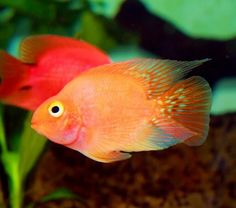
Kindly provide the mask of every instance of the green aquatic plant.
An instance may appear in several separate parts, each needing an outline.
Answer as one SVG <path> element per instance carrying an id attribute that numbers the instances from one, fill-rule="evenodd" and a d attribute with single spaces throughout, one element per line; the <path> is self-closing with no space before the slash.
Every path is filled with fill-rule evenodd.
<path id="1" fill-rule="evenodd" d="M 43 19 L 48 21 L 49 20 L 53 20 L 51 19 L 55 18 L 55 7 L 53 3 L 52 2 L 40 1 L 22 0 L 18 0 L 14 1 L 10 0 L 0 0 L 0 5 L 3 5 L 13 9 L 14 10 L 22 12 L 33 16 L 39 19 Z"/>
<path id="2" fill-rule="evenodd" d="M 10 207 L 15 208 L 20 208 L 23 202 L 24 192 L 24 184 L 28 174 L 32 168 L 36 163 L 45 145 L 46 141 L 43 137 L 37 134 L 30 128 L 29 121 L 32 115 L 29 113 L 25 121 L 25 124 L 21 132 L 16 139 L 18 140 L 18 148 L 10 149 L 7 142 L 10 138 L 6 138 L 4 127 L 3 112 L 4 108 L 2 104 L 0 107 L 0 138 L 1 156 L 1 160 L 2 164 L 7 176 L 9 193 L 9 201 Z"/>
<path id="3" fill-rule="evenodd" d="M 83 199 L 74 193 L 70 190 L 65 188 L 58 188 L 47 195 L 43 197 L 39 200 L 31 203 L 28 205 L 27 204 L 27 208 L 32 208 L 36 206 L 37 204 L 41 204 L 46 203 L 52 201 L 58 201 L 63 199 L 76 200 L 80 201 L 81 203 L 85 203 Z"/>
<path id="4" fill-rule="evenodd" d="M 222 40 L 233 39 L 236 35 L 236 22 L 235 15 L 236 5 L 236 1 L 232 0 L 180 0 L 140 0 L 147 9 L 152 13 L 170 22 L 176 26 L 180 30 L 189 36 L 196 38 L 201 38 Z"/>
<path id="5" fill-rule="evenodd" d="M 8 142 L 11 138 L 6 138 L 5 130 L 4 125 L 4 107 L 1 103 L 0 108 L 0 144 L 1 154 L 0 160 L 7 176 L 8 192 L 4 194 L 8 196 L 8 201 L 4 201 L 3 197 L 2 197 L 1 207 L 6 208 L 8 203 L 11 208 L 19 208 L 23 207 L 23 204 L 25 192 L 25 183 L 30 172 L 37 162 L 44 149 L 47 140 L 43 137 L 38 134 L 30 128 L 31 113 L 27 113 L 23 126 L 19 133 L 15 136 L 13 136 L 14 143 L 16 143 L 14 148 L 10 148 Z M 29 207 L 33 207 L 38 203 L 43 203 L 51 200 L 66 199 L 76 199 L 79 197 L 69 190 L 64 188 L 59 188 L 45 196 L 41 199 L 36 202 L 30 202 Z"/>
<path id="6" fill-rule="evenodd" d="M 115 17 L 118 13 L 123 2 L 124 4 L 125 0 L 112 0 L 114 1 L 108 0 L 88 0 L 88 2 L 90 6 L 92 11 L 95 13 L 103 15 L 109 18 L 111 18 Z"/>

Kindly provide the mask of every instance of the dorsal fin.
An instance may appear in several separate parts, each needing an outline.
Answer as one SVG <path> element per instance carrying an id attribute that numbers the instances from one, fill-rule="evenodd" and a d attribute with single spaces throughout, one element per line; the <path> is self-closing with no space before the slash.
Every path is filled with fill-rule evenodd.
<path id="1" fill-rule="evenodd" d="M 92 54 L 92 52 L 97 52 L 100 56 L 104 55 L 105 58 L 105 54 L 99 50 L 95 47 L 85 42 L 75 39 L 72 38 L 55 35 L 37 35 L 33 36 L 30 36 L 26 38 L 21 42 L 20 47 L 19 55 L 20 59 L 22 62 L 31 64 L 36 63 L 40 56 L 41 57 L 45 53 L 55 49 L 58 48 L 74 48 L 90 50 Z"/>
<path id="2" fill-rule="evenodd" d="M 112 73 L 120 73 L 131 76 L 141 81 L 146 87 L 147 93 L 149 98 L 155 98 L 159 96 L 166 91 L 175 83 L 184 77 L 191 69 L 196 67 L 209 60 L 209 59 L 198 60 L 194 61 L 178 61 L 174 60 L 156 59 L 151 59 L 139 58 L 128 61 L 109 64 L 105 66 L 98 67 L 95 69 L 97 72 L 106 70 Z"/>

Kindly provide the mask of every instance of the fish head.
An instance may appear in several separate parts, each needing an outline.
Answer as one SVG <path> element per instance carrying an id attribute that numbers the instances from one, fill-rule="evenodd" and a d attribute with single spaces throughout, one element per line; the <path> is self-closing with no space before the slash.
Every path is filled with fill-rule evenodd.
<path id="1" fill-rule="evenodd" d="M 73 103 L 66 101 L 55 96 L 50 98 L 40 105 L 36 110 L 33 115 L 31 122 L 31 127 L 35 130 L 40 134 L 46 136 L 50 140 L 56 143 L 64 145 L 69 145 L 73 143 L 77 140 L 81 127 L 81 121 L 78 109 L 74 107 Z"/>

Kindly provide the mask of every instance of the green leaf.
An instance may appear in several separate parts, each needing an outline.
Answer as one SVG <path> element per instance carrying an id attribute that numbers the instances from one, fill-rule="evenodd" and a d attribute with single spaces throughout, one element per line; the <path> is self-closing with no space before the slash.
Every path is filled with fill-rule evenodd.
<path id="1" fill-rule="evenodd" d="M 8 7 L 3 9 L 2 9 L 0 13 L 0 24 L 6 23 L 13 17 L 15 13 L 14 9 Z"/>
<path id="2" fill-rule="evenodd" d="M 116 40 L 110 35 L 106 29 L 106 25 L 101 18 L 95 15 L 90 12 L 84 12 L 81 16 L 81 29 L 79 33 L 79 37 L 86 41 L 103 49 L 106 50 L 110 48 L 113 48 L 116 44 Z"/>
<path id="3" fill-rule="evenodd" d="M 144 4 L 148 10 L 154 14 L 159 16 L 175 25 L 179 29 L 183 32 L 190 36 L 197 38 L 216 39 L 221 40 L 225 40 L 233 38 L 236 36 L 236 20 L 235 16 L 236 12 L 236 0 L 139 0 Z"/>
<path id="4" fill-rule="evenodd" d="M 119 11 L 122 4 L 125 0 L 88 0 L 89 3 L 92 11 L 98 14 L 100 14 L 109 18 L 114 18 L 112 17 L 116 16 Z"/>
<path id="5" fill-rule="evenodd" d="M 46 202 L 54 200 L 67 199 L 80 199 L 80 197 L 70 190 L 65 188 L 60 188 L 56 190 L 43 197 L 40 201 L 42 202 Z"/>
<path id="6" fill-rule="evenodd" d="M 68 4 L 68 9 L 73 10 L 79 10 L 84 8 L 84 4 L 85 4 L 84 0 L 81 1 L 81 0 L 80 1 L 76 0 L 72 0 L 68 1 L 69 5 Z"/>
<path id="7" fill-rule="evenodd" d="M 23 181 L 31 169 L 33 168 L 42 152 L 44 149 L 47 140 L 42 136 L 38 134 L 31 128 L 30 123 L 30 121 L 32 116 L 29 112 L 29 114 L 25 122 L 24 128 L 20 139 L 19 154 L 19 173 L 22 180 Z"/>
<path id="8" fill-rule="evenodd" d="M 20 178 L 19 177 L 19 156 L 17 153 L 12 151 L 8 151 L 6 141 L 4 128 L 3 121 L 3 106 L 4 105 L 0 104 L 0 136 L 1 156 L 1 161 L 5 171 L 8 177 L 8 186 L 9 190 L 10 206 L 13 208 L 20 208 L 22 203 L 23 198 L 22 197 L 22 182 Z"/>
<path id="9" fill-rule="evenodd" d="M 31 15 L 40 19 L 46 19 L 47 21 L 53 19 L 55 16 L 55 9 L 53 5 L 49 3 L 43 2 L 39 0 L 0 0 L 0 5 L 14 8 L 15 9 Z"/>
<path id="10" fill-rule="evenodd" d="M 9 193 L 10 203 L 10 207 L 15 208 L 20 208 L 23 200 L 23 196 L 22 191 L 23 193 L 21 180 L 19 177 L 19 168 L 18 164 L 19 160 L 19 155 L 15 152 L 5 151 L 1 156 L 2 161 L 5 171 L 8 176 L 8 184 L 10 195 Z"/>
<path id="11" fill-rule="evenodd" d="M 229 77 L 227 78 L 223 78 L 218 81 L 217 82 L 214 87 L 213 94 L 213 101 L 211 109 L 211 113 L 215 115 L 221 115 L 229 113 L 235 113 L 236 111 L 236 107 L 235 102 L 236 104 L 236 78 L 234 77 Z"/>
<path id="12" fill-rule="evenodd" d="M 60 200 L 64 199 L 63 200 L 67 199 L 72 200 L 79 200 L 83 204 L 85 203 L 84 199 L 83 199 L 79 196 L 70 190 L 66 188 L 58 188 L 58 189 L 50 193 L 42 198 L 38 201 L 31 202 L 31 203 L 27 205 L 27 208 L 33 208 L 38 205 L 36 204 L 41 204 L 46 203 L 50 201 Z"/>
<path id="13" fill-rule="evenodd" d="M 109 53 L 109 57 L 110 57 L 112 61 L 116 62 L 119 61 L 123 61 L 135 58 L 156 58 L 156 56 L 155 56 L 149 52 L 142 49 L 136 45 L 127 45 L 125 46 L 120 46 L 111 50 Z"/>
<path id="14" fill-rule="evenodd" d="M 6 142 L 5 133 L 3 119 L 3 106 L 4 105 L 0 104 L 0 150 L 1 154 L 5 154 L 3 153 L 7 152 L 7 146 Z"/>

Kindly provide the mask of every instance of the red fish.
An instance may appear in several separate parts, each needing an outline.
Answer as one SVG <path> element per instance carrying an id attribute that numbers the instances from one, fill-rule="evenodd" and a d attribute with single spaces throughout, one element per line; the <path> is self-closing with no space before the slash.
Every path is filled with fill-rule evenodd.
<path id="1" fill-rule="evenodd" d="M 82 72 L 92 67 L 93 67 L 111 62 L 108 56 L 100 50 L 93 46 L 85 42 L 71 38 L 53 35 L 38 35 L 36 36 L 31 36 L 26 38 L 21 42 L 19 60 L 10 55 L 4 51 L 0 49 L 0 100 L 7 104 L 14 105 L 29 110 L 34 110 L 44 101 L 48 98 L 58 93 L 65 85 L 69 81 Z"/>
<path id="2" fill-rule="evenodd" d="M 111 162 L 126 159 L 130 157 L 132 152 L 156 150 L 161 150 L 182 142 L 191 145 L 200 145 L 207 137 L 209 125 L 209 114 L 211 103 L 211 91 L 209 85 L 203 78 L 196 76 L 187 79 L 183 79 L 184 75 L 191 69 L 201 64 L 206 60 L 187 62 L 182 62 L 166 60 L 138 59 L 130 61 L 108 64 L 87 70 L 71 81 L 56 95 L 50 98 L 38 107 L 33 116 L 32 121 L 32 127 L 39 133 L 44 135 L 53 141 L 80 152 L 88 157 L 101 162 Z"/>

